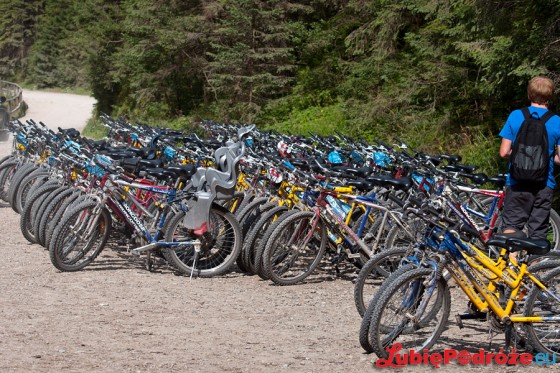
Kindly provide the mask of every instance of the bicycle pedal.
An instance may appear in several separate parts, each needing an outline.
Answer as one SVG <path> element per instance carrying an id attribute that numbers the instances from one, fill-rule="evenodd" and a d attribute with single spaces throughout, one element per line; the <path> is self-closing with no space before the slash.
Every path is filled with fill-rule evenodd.
<path id="1" fill-rule="evenodd" d="M 457 325 L 458 325 L 459 329 L 463 329 L 464 327 L 461 317 L 461 315 L 457 314 L 455 317 Z"/>
<path id="2" fill-rule="evenodd" d="M 360 258 L 360 254 L 358 253 L 354 253 L 356 254 L 347 254 L 347 257 L 353 259 L 355 259 Z"/>

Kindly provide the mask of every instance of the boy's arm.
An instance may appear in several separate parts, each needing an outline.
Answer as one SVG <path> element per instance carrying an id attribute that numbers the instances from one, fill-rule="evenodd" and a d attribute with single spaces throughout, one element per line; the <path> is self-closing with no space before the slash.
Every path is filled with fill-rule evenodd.
<path id="1" fill-rule="evenodd" d="M 511 154 L 512 142 L 512 141 L 505 138 L 502 138 L 502 140 L 500 148 L 500 156 L 503 158 L 509 158 L 510 154 Z M 559 148 L 560 150 L 560 145 Z"/>

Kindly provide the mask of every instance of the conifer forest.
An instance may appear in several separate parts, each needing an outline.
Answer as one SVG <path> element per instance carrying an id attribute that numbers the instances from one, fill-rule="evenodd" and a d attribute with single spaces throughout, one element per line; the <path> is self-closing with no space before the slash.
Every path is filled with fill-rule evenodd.
<path id="1" fill-rule="evenodd" d="M 531 77 L 542 73 L 560 83 L 560 0 L 521 1 L 517 0 L 163 0 L 5 0 L 0 3 L 0 77 L 32 88 L 83 90 L 96 97 L 98 111 L 142 121 L 179 126 L 193 118 L 211 118 L 219 121 L 253 123 L 260 127 L 305 134 L 309 130 L 329 135 L 334 129 L 369 140 L 378 139 L 389 140 L 396 136 L 427 152 L 458 152 L 468 162 L 481 165 L 487 171 L 503 169 L 498 153 L 499 131 L 510 111 L 527 104 L 526 85 Z"/>

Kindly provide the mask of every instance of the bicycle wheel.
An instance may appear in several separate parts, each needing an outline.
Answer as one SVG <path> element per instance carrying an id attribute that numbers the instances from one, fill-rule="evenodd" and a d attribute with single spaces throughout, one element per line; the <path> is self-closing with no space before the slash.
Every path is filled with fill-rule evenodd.
<path id="1" fill-rule="evenodd" d="M 15 198 L 18 189 L 23 179 L 31 173 L 37 170 L 36 166 L 31 163 L 25 163 L 17 169 L 12 178 L 12 180 L 6 193 L 7 202 L 11 204 L 12 209 L 17 213 L 21 211 L 17 209 L 17 205 L 13 202 L 15 202 Z"/>
<path id="2" fill-rule="evenodd" d="M 45 194 L 42 201 L 40 206 L 37 211 L 33 224 L 33 229 L 38 244 L 45 247 L 45 242 L 44 238 L 46 233 L 44 227 L 49 219 L 55 214 L 51 212 L 51 203 L 59 203 L 62 199 L 74 191 L 70 187 L 66 186 L 62 186 L 49 193 Z"/>
<path id="3" fill-rule="evenodd" d="M 374 352 L 372 345 L 369 339 L 369 332 L 371 320 L 377 301 L 380 297 L 380 292 L 389 286 L 392 282 L 403 274 L 415 268 L 413 264 L 407 264 L 396 269 L 387 277 L 383 277 L 383 281 L 376 284 L 376 286 L 372 286 L 371 290 L 373 290 L 367 306 L 362 316 L 362 320 L 360 325 L 359 338 L 360 346 L 368 353 Z"/>
<path id="4" fill-rule="evenodd" d="M 368 222 L 360 237 L 363 242 L 370 248 L 371 255 L 373 255 L 380 251 L 382 248 L 388 232 L 388 228 L 389 224 L 385 224 L 383 231 L 379 237 L 379 241 L 377 241 L 378 235 L 381 229 L 382 218 L 379 215 L 374 222 Z M 360 258 L 352 258 L 350 261 L 357 267 L 361 269 L 370 258 L 371 256 L 366 255 L 362 250 L 359 250 Z M 358 234 L 363 216 L 354 223 L 352 230 Z M 375 212 L 371 212 L 370 215 L 374 213 Z"/>
<path id="5" fill-rule="evenodd" d="M 293 214 L 300 212 L 300 210 L 294 209 L 285 212 L 277 218 L 274 222 L 270 224 L 263 236 L 258 243 L 257 247 L 255 249 L 255 271 L 261 279 L 265 280 L 269 280 L 269 277 L 267 277 L 263 270 L 262 260 L 266 245 L 270 237 L 279 224 L 284 220 Z"/>
<path id="6" fill-rule="evenodd" d="M 18 165 L 18 161 L 8 161 L 3 163 L 0 167 L 0 197 L 3 201 L 8 202 L 8 196 L 7 194 L 12 178 L 17 170 Z"/>
<path id="7" fill-rule="evenodd" d="M 325 227 L 321 220 L 314 221 L 319 218 L 313 211 L 304 211 L 292 215 L 287 218 L 275 229 L 266 245 L 262 264 L 265 275 L 278 285 L 292 285 L 302 281 L 313 272 L 320 262 L 325 252 L 327 236 Z"/>
<path id="8" fill-rule="evenodd" d="M 369 331 L 369 341 L 374 352 L 381 358 L 388 358 L 388 352 L 386 348 L 398 342 L 402 344 L 402 352 L 413 350 L 418 351 L 431 348 L 435 343 L 445 328 L 450 312 L 450 292 L 446 282 L 442 278 L 438 281 L 425 310 L 437 309 L 437 314 L 427 320 L 420 315 L 420 320 L 415 320 L 415 315 L 422 302 L 427 295 L 426 288 L 424 284 L 426 280 L 430 281 L 434 273 L 433 269 L 425 268 L 418 268 L 404 273 L 389 284 L 385 289 L 380 291 L 381 296 L 372 300 L 375 307 L 372 313 Z M 437 301 L 441 301 L 441 307 L 434 306 Z"/>
<path id="9" fill-rule="evenodd" d="M 547 285 L 547 289 L 556 296 L 554 296 L 535 287 L 530 292 L 525 303 L 524 316 L 532 316 L 537 315 L 549 320 L 539 323 L 527 323 L 524 325 L 529 344 L 537 351 L 551 355 L 560 353 L 560 268 L 556 268 L 542 275 L 542 282 Z"/>
<path id="10" fill-rule="evenodd" d="M 244 210 L 246 206 L 250 203 L 256 198 L 255 194 L 254 194 L 250 192 L 246 192 L 245 191 L 244 196 L 241 202 L 237 208 L 235 214 L 234 214 L 238 219 L 238 215 Z"/>
<path id="11" fill-rule="evenodd" d="M 235 215 L 238 220 L 240 224 L 240 227 L 246 218 L 247 219 L 249 215 L 250 216 L 252 211 L 259 206 L 264 204 L 268 202 L 269 197 L 256 197 L 240 211 Z"/>
<path id="12" fill-rule="evenodd" d="M 190 242 L 198 238 L 201 242 L 200 252 L 196 255 L 194 246 L 188 243 L 172 248 L 166 248 L 162 250 L 165 257 L 176 269 L 185 274 L 201 277 L 210 277 L 222 275 L 230 270 L 241 250 L 241 234 L 239 226 L 234 216 L 224 208 L 214 204 L 210 211 L 210 230 L 202 236 L 194 236 L 191 230 L 186 229 L 182 224 L 185 213 L 181 212 L 174 216 L 167 227 L 165 235 L 165 242 Z"/>
<path id="13" fill-rule="evenodd" d="M 51 220 L 47 224 L 45 236 L 45 247 L 49 248 L 52 241 L 52 237 L 56 228 L 57 228 L 65 213 L 66 212 L 70 211 L 73 207 L 78 205 L 83 202 L 88 200 L 88 196 L 81 193 L 83 192 L 76 190 L 72 194 L 65 199 L 59 207 Z"/>
<path id="14" fill-rule="evenodd" d="M 13 160 L 15 159 L 13 155 L 10 154 L 10 155 L 5 156 L 0 159 L 0 166 L 2 166 L 2 164 L 8 161 Z"/>
<path id="15" fill-rule="evenodd" d="M 220 206 L 221 205 L 233 214 L 235 215 L 238 211 L 246 205 L 242 204 L 246 197 L 246 194 L 241 192 L 235 192 L 233 198 L 229 199 L 230 200 L 220 202 Z"/>
<path id="16" fill-rule="evenodd" d="M 407 249 L 398 247 L 383 251 L 371 257 L 361 269 L 355 282 L 354 289 L 354 299 L 357 310 L 362 318 L 372 297 L 384 281 L 398 268 L 403 257 L 406 253 Z"/>
<path id="17" fill-rule="evenodd" d="M 289 209 L 285 206 L 277 206 L 261 214 L 261 216 L 251 229 L 244 241 L 241 253 L 243 256 L 243 262 L 247 269 L 248 274 L 256 274 L 256 250 L 267 229 L 273 221 L 274 221 Z"/>
<path id="18" fill-rule="evenodd" d="M 547 238 L 551 243 L 551 250 L 560 251 L 560 215 L 553 209 L 551 209 L 550 214 L 549 223 L 547 231 Z"/>
<path id="19" fill-rule="evenodd" d="M 22 212 L 25 206 L 25 202 L 30 192 L 33 188 L 38 182 L 43 177 L 47 180 L 49 173 L 42 169 L 38 169 L 29 174 L 24 177 L 16 191 L 14 196 L 11 197 L 12 208 L 16 209 L 18 213 Z"/>
<path id="20" fill-rule="evenodd" d="M 256 221 L 260 216 L 263 211 L 263 206 L 265 209 L 275 207 L 276 204 L 272 205 L 268 203 L 268 197 L 257 197 L 244 208 L 236 215 L 241 231 L 242 236 L 244 240 L 249 231 L 251 227 Z M 243 272 L 248 272 L 248 269 L 246 265 L 243 260 L 243 255 L 239 255 L 236 261 L 239 269 Z"/>
<path id="21" fill-rule="evenodd" d="M 40 204 L 43 200 L 44 195 L 50 193 L 59 187 L 58 182 L 53 180 L 48 182 L 41 187 L 35 190 L 30 197 L 29 197 L 25 207 L 20 216 L 20 228 L 24 237 L 31 243 L 37 243 L 36 233 L 34 230 L 34 219 L 38 217 L 35 214 Z"/>
<path id="22" fill-rule="evenodd" d="M 103 249 L 108 239 L 111 225 L 111 218 L 108 211 L 100 206 L 98 202 L 90 200 L 78 205 L 67 214 L 63 219 L 61 223 L 55 231 L 52 238 L 52 243 L 49 249 L 49 256 L 53 265 L 61 271 L 66 272 L 77 271 L 82 269 L 91 263 L 99 254 Z"/>
<path id="23" fill-rule="evenodd" d="M 403 222 L 405 230 L 398 225 L 394 225 L 389 232 L 386 239 L 385 244 L 385 249 L 398 248 L 409 249 L 421 240 L 426 228 L 426 223 L 421 219 L 417 218 L 413 218 Z"/>

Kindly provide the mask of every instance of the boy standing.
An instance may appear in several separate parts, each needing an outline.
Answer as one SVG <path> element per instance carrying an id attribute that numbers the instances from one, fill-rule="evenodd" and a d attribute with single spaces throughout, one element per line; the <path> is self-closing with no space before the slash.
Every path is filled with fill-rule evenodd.
<path id="1" fill-rule="evenodd" d="M 560 165 L 560 159 L 556 153 L 560 153 L 560 117 L 554 115 L 547 120 L 545 127 L 548 135 L 548 175 L 543 182 L 533 182 L 515 180 L 512 176 L 508 175 L 504 208 L 502 215 L 503 222 L 502 227 L 503 233 L 518 236 L 526 225 L 529 239 L 546 239 L 549 217 L 552 204 L 553 190 L 556 184 L 553 174 L 555 164 Z M 555 88 L 552 80 L 543 76 L 538 76 L 530 80 L 527 90 L 531 104 L 528 109 L 531 116 L 541 118 L 548 112 L 548 108 L 551 104 Z M 515 110 L 509 116 L 499 135 L 503 138 L 500 148 L 500 157 L 509 158 L 512 151 L 512 146 L 525 119 L 522 110 Z"/>

